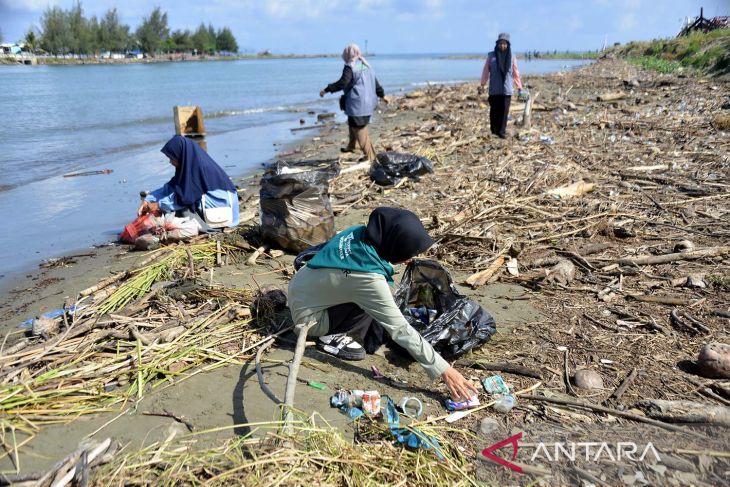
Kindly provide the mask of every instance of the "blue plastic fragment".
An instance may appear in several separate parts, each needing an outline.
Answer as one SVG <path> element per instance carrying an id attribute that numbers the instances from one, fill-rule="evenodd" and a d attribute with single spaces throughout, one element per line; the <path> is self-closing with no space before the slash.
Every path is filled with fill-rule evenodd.
<path id="1" fill-rule="evenodd" d="M 47 312 L 42 315 L 42 316 L 47 318 L 54 319 L 62 316 L 65 312 L 72 313 L 77 309 L 73 306 L 68 308 L 62 308 Z M 24 321 L 18 325 L 18 328 L 23 328 L 27 329 L 32 327 L 35 318 L 31 318 Z"/>

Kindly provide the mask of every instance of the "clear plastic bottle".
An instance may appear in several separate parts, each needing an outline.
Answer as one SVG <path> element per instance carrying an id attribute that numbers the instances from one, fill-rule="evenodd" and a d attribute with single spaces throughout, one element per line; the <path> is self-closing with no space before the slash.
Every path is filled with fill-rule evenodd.
<path id="1" fill-rule="evenodd" d="M 505 414 L 511 411 L 515 404 L 516 400 L 514 396 L 509 394 L 505 394 L 498 397 L 494 405 L 494 409 L 499 412 Z"/>

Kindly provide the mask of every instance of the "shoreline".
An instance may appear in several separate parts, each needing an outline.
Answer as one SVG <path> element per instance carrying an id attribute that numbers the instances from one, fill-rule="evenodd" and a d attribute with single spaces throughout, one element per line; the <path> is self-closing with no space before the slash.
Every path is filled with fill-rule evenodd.
<path id="1" fill-rule="evenodd" d="M 567 397 L 562 367 L 596 369 L 604 378 L 605 388 L 574 393 L 583 400 L 598 403 L 609 395 L 633 367 L 644 370 L 639 382 L 625 390 L 622 407 L 642 398 L 698 398 L 677 361 L 692 360 L 703 340 L 728 341 L 722 322 L 709 313 L 728 301 L 729 289 L 710 283 L 709 274 L 729 267 L 722 258 L 648 268 L 647 274 L 671 278 L 706 270 L 708 289 L 669 285 L 667 280 L 648 281 L 642 273 L 609 266 L 627 256 L 670 252 L 685 223 L 671 220 L 677 200 L 698 210 L 687 219 L 716 214 L 716 205 L 727 200 L 727 193 L 715 192 L 708 196 L 684 195 L 658 181 L 672 177 L 687 178 L 705 166 L 712 171 L 713 159 L 705 155 L 708 144 L 727 146 L 707 121 L 705 112 L 653 114 L 687 95 L 707 104 L 730 89 L 727 83 L 714 94 L 689 80 L 643 72 L 623 63 L 599 62 L 574 71 L 531 77 L 532 93 L 539 91 L 530 131 L 509 123 L 509 140 L 488 137 L 485 100 L 475 95 L 472 84 L 433 86 L 398 98 L 374 120 L 370 130 L 377 150 L 418 152 L 434 160 L 436 173 L 389 188 L 374 187 L 364 171 L 339 176 L 330 186 L 338 229 L 362 222 L 373 207 L 384 205 L 409 207 L 418 213 L 441 243 L 427 255 L 449 267 L 461 291 L 490 310 L 498 321 L 498 334 L 468 359 L 516 364 L 539 372 L 549 393 Z M 187 379 L 164 391 L 146 393 L 138 411 L 130 410 L 96 436 L 114 436 L 133 442 L 132 448 L 167 439 L 179 425 L 169 418 L 150 419 L 140 412 L 167 407 L 204 429 L 239 422 L 271 419 L 273 406 L 260 393 L 249 363 L 235 363 L 216 372 Z M 651 439 L 663 454 L 681 437 L 638 423 L 611 423 L 588 411 L 564 414 L 560 408 L 543 410 L 547 418 L 534 414 L 540 403 L 524 400 L 507 416 L 491 415 L 506 428 L 518 428 L 549 442 L 558 426 L 568 436 L 577 425 L 608 440 L 626 441 L 626 426 L 640 439 Z M 317 366 L 306 370 L 306 378 L 348 388 L 376 387 L 399 398 L 407 391 L 394 391 L 372 381 L 367 367 L 372 364 L 408 380 L 408 389 L 424 398 L 427 414 L 441 416 L 444 385 L 429 382 L 417 366 L 397 358 L 373 356 L 360 366 L 348 368 L 311 350 L 304 360 Z M 147 252 L 123 252 L 102 262 L 93 257 L 83 259 L 87 268 L 59 267 L 37 275 L 37 282 L 29 281 L 27 307 L 15 317 L 35 314 L 43 302 L 57 307 L 63 298 L 145 258 Z M 45 469 L 75 447 L 77 439 L 114 418 L 109 415 L 44 428 L 21 463 L 24 471 Z M 653 316 L 658 326 L 671 331 L 668 307 L 631 298 L 644 295 L 673 295 L 695 305 L 682 307 L 710 326 L 711 335 L 664 334 L 651 328 L 617 325 L 609 309 L 617 309 L 634 317 Z M 225 287 L 256 289 L 269 284 L 286 285 L 293 256 L 287 255 L 246 266 L 245 259 L 215 269 L 215 283 Z M 338 157 L 345 124 L 337 124 L 296 144 L 299 152 L 285 156 L 298 159 Z M 541 259 L 578 254 L 573 281 L 553 284 L 535 277 Z M 517 254 L 519 277 L 500 267 L 492 283 L 473 288 L 461 285 L 468 276 L 487 268 L 503 248 Z M 340 413 L 329 408 L 328 393 L 299 388 L 296 405 L 307 412 L 316 411 L 349 433 Z M 479 418 L 457 422 L 459 429 L 476 432 L 477 443 L 459 444 L 471 458 L 496 439 L 479 435 Z M 478 464 L 469 466 L 470 474 L 499 485 L 516 481 L 507 470 Z M 581 178 L 596 185 L 592 192 L 562 199 L 546 195 L 551 189 L 567 185 Z M 707 439 L 687 438 L 685 448 L 726 450 L 728 440 L 706 428 Z M 695 138 L 674 155 L 675 142 L 662 135 L 669 129 L 688 134 L 703 130 L 712 140 Z M 570 469 L 556 463 L 549 466 L 549 483 L 568 484 L 575 478 Z M 580 467 L 616 481 L 615 466 L 587 464 Z M 535 383 L 533 379 L 503 371 L 511 386 L 519 390 Z M 693 232 L 689 237 L 701 248 L 718 244 L 718 237 Z M 621 90 L 623 97 L 611 102 L 596 101 L 596 94 Z M 254 176 L 250 181 L 248 210 L 255 209 L 258 192 Z M 268 358 L 286 361 L 292 353 L 282 344 Z M 627 167 L 672 164 L 672 168 L 628 172 Z M 724 467 L 716 460 L 704 471 L 692 469 L 699 478 Z M 282 380 L 275 370 L 267 375 L 272 386 L 281 391 Z M 647 470 L 648 482 L 659 483 L 664 477 Z M 41 289 L 33 287 L 44 279 L 60 279 Z M 484 376 L 484 372 L 463 367 L 464 374 Z M 624 88 L 624 79 L 638 83 L 639 88 Z M 356 157 L 346 159 L 343 168 L 357 165 Z M 644 220 L 675 226 L 656 228 Z M 513 118 L 518 119 L 521 108 L 515 104 Z M 12 310 L 2 302 L 3 317 Z M 595 252 L 586 249 L 591 245 L 603 247 Z M 582 319 L 587 314 L 601 325 Z M 668 467 L 666 477 L 678 473 Z"/>

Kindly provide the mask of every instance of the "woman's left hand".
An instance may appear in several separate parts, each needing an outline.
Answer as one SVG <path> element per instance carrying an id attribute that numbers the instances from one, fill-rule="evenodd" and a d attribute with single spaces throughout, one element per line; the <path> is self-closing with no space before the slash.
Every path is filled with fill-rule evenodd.
<path id="1" fill-rule="evenodd" d="M 324 97 L 325 93 L 326 93 L 325 90 L 321 90 L 319 93 L 320 98 L 321 97 Z"/>

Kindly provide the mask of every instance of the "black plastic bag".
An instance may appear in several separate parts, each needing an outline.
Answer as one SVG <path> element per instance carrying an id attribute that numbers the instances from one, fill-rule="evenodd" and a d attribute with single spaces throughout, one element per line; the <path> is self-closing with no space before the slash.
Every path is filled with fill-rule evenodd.
<path id="1" fill-rule="evenodd" d="M 427 158 L 411 154 L 390 151 L 379 153 L 370 170 L 370 178 L 377 184 L 383 186 L 394 185 L 403 177 L 408 177 L 415 180 L 419 180 L 419 176 L 429 173 L 433 173 L 433 163 Z"/>
<path id="2" fill-rule="evenodd" d="M 496 333 L 496 323 L 491 314 L 477 303 L 469 299 L 457 290 L 448 271 L 435 260 L 415 260 L 407 266 L 400 284 L 395 294 L 395 301 L 410 324 L 441 354 L 446 358 L 453 359 L 486 342 Z M 427 316 L 415 316 L 410 310 L 418 307 L 436 311 L 436 316 L 432 321 Z"/>
<path id="3" fill-rule="evenodd" d="M 329 198 L 329 180 L 339 174 L 339 163 L 335 160 L 316 161 L 278 162 L 268 168 L 261 180 L 260 196 L 261 216 L 261 232 L 264 239 L 275 243 L 284 249 L 299 252 L 313 245 L 329 240 L 334 234 L 334 215 Z"/>

